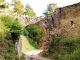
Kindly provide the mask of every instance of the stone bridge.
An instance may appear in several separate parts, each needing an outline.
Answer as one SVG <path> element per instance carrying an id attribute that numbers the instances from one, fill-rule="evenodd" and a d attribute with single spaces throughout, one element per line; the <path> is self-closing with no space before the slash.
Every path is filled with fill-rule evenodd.
<path id="1" fill-rule="evenodd" d="M 15 16 L 17 15 L 13 14 L 13 18 L 14 17 L 19 20 L 23 27 L 25 27 L 31 24 L 35 24 L 39 26 L 39 28 L 40 26 L 42 30 L 44 35 L 43 34 L 42 44 L 42 48 L 44 53 L 43 54 L 48 51 L 50 44 L 50 43 L 52 39 L 52 37 L 51 39 L 52 35 L 56 35 L 54 36 L 62 38 L 69 37 L 80 37 L 80 32 L 79 34 L 80 30 L 80 3 L 76 3 L 76 4 L 71 5 L 59 8 L 56 9 L 54 13 L 54 14 L 48 16 L 36 17 L 28 18 L 28 17 L 23 15 L 23 18 L 22 15 Z"/>
<path id="2" fill-rule="evenodd" d="M 59 8 L 56 9 L 54 13 L 54 14 L 48 16 L 34 17 L 29 17 L 27 16 L 14 13 L 15 14 L 4 13 L 13 17 L 17 20 L 19 20 L 19 21 L 24 28 L 29 25 L 31 24 L 35 24 L 39 26 L 42 30 L 44 35 L 43 34 L 42 44 L 42 48 L 44 52 L 48 51 L 49 46 L 52 38 L 50 37 L 53 35 L 57 36 L 58 37 L 72 37 L 77 36 L 75 37 L 80 37 L 80 32 L 79 34 L 80 30 L 80 3 L 76 3 L 78 4 L 75 4 L 63 7 Z"/>
<path id="3" fill-rule="evenodd" d="M 53 25 L 51 16 L 47 16 L 49 17 L 47 18 L 43 16 L 39 17 L 32 17 L 30 18 L 24 15 L 14 14 L 8 14 L 13 17 L 17 20 L 19 20 L 19 21 L 24 28 L 29 25 L 31 24 L 35 24 L 41 28 L 43 33 L 42 45 L 42 49 L 47 51 L 50 43 L 51 37 L 50 31 L 51 33 L 53 26 Z"/>
<path id="4" fill-rule="evenodd" d="M 25 28 L 27 26 L 31 24 L 35 24 L 39 27 L 40 27 L 43 33 L 43 37 L 41 43 L 41 47 L 45 53 L 46 51 L 47 53 L 50 43 L 51 37 L 51 33 L 53 26 L 52 17 L 51 16 L 47 16 L 47 19 L 45 16 L 37 17 L 29 17 L 25 15 L 21 15 L 16 13 L 13 14 L 9 13 L 3 11 L 2 13 L 1 11 L 1 14 L 5 14 L 10 16 L 19 21 L 21 25 Z M 17 49 L 20 56 L 21 54 L 21 37 L 18 42 L 16 43 L 17 45 Z"/>
<path id="5" fill-rule="evenodd" d="M 19 20 L 19 21 L 24 28 L 27 26 L 31 24 L 34 24 L 41 28 L 41 29 L 43 33 L 43 37 L 41 43 L 40 41 L 41 47 L 42 48 L 44 53 L 48 51 L 50 43 L 52 38 L 51 37 L 51 33 L 53 26 L 53 24 L 51 16 L 47 16 L 49 17 L 47 18 L 43 16 L 39 17 L 32 17 L 30 18 L 24 15 L 15 14 L 11 15 L 13 14 L 8 14 L 13 17 L 17 20 Z"/>
<path id="6" fill-rule="evenodd" d="M 8 15 L 14 18 L 19 21 L 21 25 L 25 28 L 27 26 L 31 24 L 34 24 L 41 28 L 41 29 L 43 33 L 43 37 L 41 43 L 41 47 L 45 53 L 46 51 L 47 53 L 50 43 L 51 37 L 51 33 L 53 26 L 52 17 L 51 16 L 47 16 L 47 19 L 45 16 L 35 17 L 29 17 L 25 15 L 21 15 L 16 13 L 13 14 L 9 13 L 1 13 L 4 14 Z M 18 51 L 22 48 L 20 46 L 21 42 L 19 41 L 17 44 L 18 49 L 17 47 Z M 21 39 L 20 38 L 20 40 L 21 40 Z"/>

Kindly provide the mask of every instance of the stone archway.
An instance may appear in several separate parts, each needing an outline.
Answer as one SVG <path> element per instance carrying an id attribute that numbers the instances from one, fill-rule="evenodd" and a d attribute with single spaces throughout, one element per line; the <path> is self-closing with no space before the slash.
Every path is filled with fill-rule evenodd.
<path id="1" fill-rule="evenodd" d="M 47 36 L 47 32 L 46 29 L 42 26 L 41 26 L 38 24 L 31 24 L 29 25 L 34 25 L 38 26 L 41 30 L 43 34 L 41 41 L 40 40 L 39 45 L 44 51 L 44 45 L 43 42 L 44 44 L 44 40 Z M 28 24 L 25 28 L 28 26 L 29 26 Z"/>
<path id="2" fill-rule="evenodd" d="M 42 40 L 41 43 L 41 47 L 43 50 L 44 51 L 40 54 L 42 55 L 46 53 L 48 51 L 50 44 L 52 38 L 51 37 L 50 31 L 52 30 L 52 21 L 48 21 L 44 19 L 34 24 L 35 25 L 36 25 L 42 30 L 43 34 Z M 27 24 L 27 26 L 28 26 L 28 25 Z"/>

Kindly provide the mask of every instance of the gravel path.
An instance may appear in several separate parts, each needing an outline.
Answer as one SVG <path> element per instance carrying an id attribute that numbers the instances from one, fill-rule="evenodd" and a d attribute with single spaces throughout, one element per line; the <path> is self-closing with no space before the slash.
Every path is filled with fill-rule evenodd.
<path id="1" fill-rule="evenodd" d="M 39 53 L 43 51 L 41 50 L 32 50 L 34 51 L 27 52 L 25 58 L 25 60 L 51 60 L 40 56 L 39 57 Z"/>

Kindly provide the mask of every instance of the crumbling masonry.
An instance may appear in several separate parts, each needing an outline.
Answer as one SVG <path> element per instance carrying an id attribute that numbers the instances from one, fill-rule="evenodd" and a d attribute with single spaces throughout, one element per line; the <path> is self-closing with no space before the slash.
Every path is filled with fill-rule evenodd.
<path id="1" fill-rule="evenodd" d="M 23 15 L 17 14 L 15 14 L 5 13 L 6 14 L 13 17 L 18 20 L 19 20 L 19 21 L 24 28 L 29 25 L 31 24 L 35 24 L 39 26 L 39 28 L 40 26 L 42 30 L 44 35 L 43 34 L 43 38 L 42 41 L 41 46 L 43 50 L 43 52 L 47 52 L 49 48 L 50 43 L 52 39 L 52 36 L 55 35 L 57 37 L 80 37 L 80 3 L 76 3 L 78 4 L 75 4 L 63 7 L 59 8 L 57 8 L 53 14 L 48 16 L 42 17 L 44 16 L 40 17 L 35 17 L 29 18 Z M 3 11 L 2 14 L 4 14 L 4 13 Z M 1 13 L 1 10 L 0 12 Z"/>

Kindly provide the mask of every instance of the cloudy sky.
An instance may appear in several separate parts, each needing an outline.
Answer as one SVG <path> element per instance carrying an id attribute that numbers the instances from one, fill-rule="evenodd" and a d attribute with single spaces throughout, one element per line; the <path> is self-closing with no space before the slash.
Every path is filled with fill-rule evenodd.
<path id="1" fill-rule="evenodd" d="M 73 4 L 79 2 L 80 2 L 80 0 L 21 0 L 21 2 L 25 5 L 27 3 L 31 4 L 30 5 L 36 13 L 38 17 L 39 16 L 42 15 L 44 9 L 46 9 L 48 4 L 51 3 L 55 3 L 59 6 L 57 7 L 61 7 Z M 13 0 L 6 0 L 6 2 L 11 2 Z"/>

